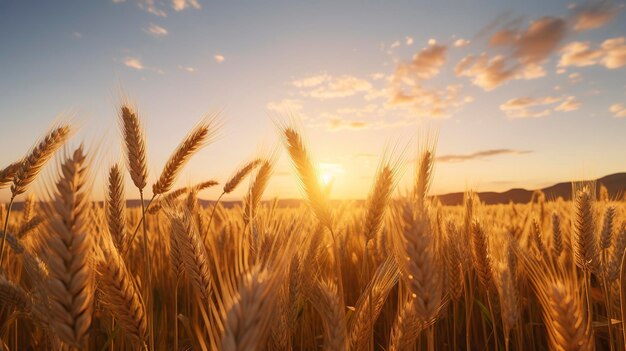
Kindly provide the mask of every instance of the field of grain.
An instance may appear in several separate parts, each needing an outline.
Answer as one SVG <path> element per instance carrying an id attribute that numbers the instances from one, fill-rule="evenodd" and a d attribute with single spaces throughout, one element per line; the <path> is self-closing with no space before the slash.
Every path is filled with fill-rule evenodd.
<path id="1" fill-rule="evenodd" d="M 279 207 L 276 201 L 260 201 L 276 164 L 274 155 L 248 161 L 228 179 L 210 179 L 193 186 L 175 188 L 187 160 L 213 139 L 220 123 L 209 119 L 198 124 L 174 152 L 153 183 L 147 182 L 147 151 L 142 122 L 129 104 L 120 107 L 120 139 L 125 147 L 125 162 L 108 169 L 105 202 L 92 202 L 90 195 L 95 159 L 89 145 L 70 148 L 73 126 L 55 126 L 20 160 L 0 171 L 0 188 L 11 194 L 11 201 L 1 207 L 3 229 L 0 286 L 0 339 L 5 350 L 512 350 L 625 350 L 626 332 L 621 322 L 626 318 L 626 273 L 623 255 L 626 247 L 626 205 L 608 197 L 602 187 L 591 182 L 573 183 L 573 200 L 547 199 L 538 191 L 529 204 L 483 205 L 477 195 L 468 191 L 463 206 L 443 206 L 428 191 L 433 175 L 435 148 L 433 143 L 421 142 L 412 189 L 397 189 L 399 163 L 391 159 L 382 159 L 365 204 L 329 202 L 328 190 L 318 180 L 315 164 L 303 140 L 303 131 L 286 122 L 277 128 L 307 202 L 296 208 Z M 198 196 L 207 187 L 220 187 L 223 196 L 240 187 L 248 187 L 246 198 L 233 208 L 199 205 Z M 35 199 L 30 188 L 47 163 L 56 163 L 55 178 L 45 181 L 48 194 Z M 143 207 L 125 208 L 128 198 L 141 198 Z M 12 208 L 17 201 L 25 203 L 22 210 Z M 124 189 L 128 177 L 135 187 Z"/>

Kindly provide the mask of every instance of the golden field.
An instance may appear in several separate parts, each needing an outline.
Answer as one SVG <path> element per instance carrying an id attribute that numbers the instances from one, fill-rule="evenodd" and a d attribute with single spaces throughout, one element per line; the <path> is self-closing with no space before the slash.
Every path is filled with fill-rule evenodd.
<path id="1" fill-rule="evenodd" d="M 3 234 L 0 287 L 0 338 L 6 350 L 490 350 L 625 350 L 626 334 L 622 322 L 626 316 L 626 275 L 624 253 L 626 246 L 626 205 L 608 197 L 606 191 L 592 182 L 573 183 L 573 200 L 547 199 L 538 191 L 529 204 L 483 205 L 477 195 L 468 191 L 463 206 L 444 206 L 428 193 L 435 157 L 435 146 L 425 141 L 419 150 L 412 189 L 396 189 L 401 164 L 391 158 L 382 159 L 366 202 L 329 202 L 330 187 L 322 185 L 300 131 L 289 124 L 278 125 L 281 138 L 307 201 L 297 208 L 280 207 L 276 201 L 260 201 L 277 159 L 273 155 L 246 162 L 230 179 L 212 180 L 179 189 L 174 186 L 187 161 L 216 135 L 218 122 L 207 119 L 196 126 L 181 143 L 152 184 L 147 181 L 146 148 L 141 121 L 131 106 L 123 105 L 119 118 L 126 163 L 108 169 L 105 202 L 90 201 L 94 157 L 88 147 L 67 148 L 73 127 L 64 124 L 51 129 L 22 159 L 0 171 L 0 187 L 11 194 L 11 201 L 2 207 Z M 223 195 L 248 185 L 247 196 L 231 209 L 219 204 L 203 207 L 198 201 L 199 192 L 208 187 L 219 187 Z M 55 177 L 47 182 L 47 194 L 36 199 L 29 190 L 45 165 L 56 155 L 58 159 Z M 140 207 L 126 208 L 126 198 L 142 198 Z M 26 201 L 20 211 L 13 208 L 16 201 Z M 128 178 L 134 186 L 124 188 Z"/>

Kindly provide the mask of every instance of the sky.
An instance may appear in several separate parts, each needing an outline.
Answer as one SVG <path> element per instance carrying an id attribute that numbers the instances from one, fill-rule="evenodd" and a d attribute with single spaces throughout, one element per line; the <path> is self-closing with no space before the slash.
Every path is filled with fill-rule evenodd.
<path id="1" fill-rule="evenodd" d="M 39 1 L 0 1 L 0 148 L 0 168 L 22 157 L 55 122 L 69 121 L 78 128 L 69 146 L 84 142 L 94 154 L 94 196 L 101 199 L 106 168 L 123 160 L 118 121 L 119 105 L 128 98 L 136 105 L 146 133 L 150 175 L 153 182 L 170 155 L 185 135 L 204 117 L 218 113 L 222 125 L 217 139 L 199 152 L 184 170 L 177 184 L 183 186 L 210 179 L 224 182 L 246 161 L 279 151 L 279 161 L 265 197 L 292 198 L 302 196 L 295 174 L 280 141 L 277 121 L 296 119 L 324 180 L 333 179 L 333 198 L 366 198 L 381 159 L 401 160 L 401 189 L 411 182 L 416 155 L 426 136 L 437 139 L 437 159 L 432 194 L 469 190 L 502 191 L 515 187 L 532 189 L 560 182 L 626 171 L 626 2 L 518 1 L 243 1 L 163 0 Z M 37 185 L 36 190 L 48 187 L 55 171 L 53 162 Z M 204 198 L 214 198 L 221 192 L 217 188 L 200 194 Z M 247 183 L 227 198 L 239 199 L 247 188 Z M 128 179 L 128 197 L 137 197 Z M 0 199 L 6 199 L 9 190 L 0 190 Z"/>

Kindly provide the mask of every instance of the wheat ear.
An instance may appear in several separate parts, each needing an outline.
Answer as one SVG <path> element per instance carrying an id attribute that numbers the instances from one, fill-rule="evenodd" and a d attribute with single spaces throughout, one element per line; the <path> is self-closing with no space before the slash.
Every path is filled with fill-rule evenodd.
<path id="1" fill-rule="evenodd" d="M 247 224 L 251 219 L 255 217 L 259 203 L 271 176 L 273 169 L 273 161 L 269 160 L 264 160 L 258 170 L 255 178 L 248 193 L 244 199 L 244 220 Z"/>
<path id="2" fill-rule="evenodd" d="M 146 148 L 143 133 L 137 113 L 128 104 L 121 107 L 120 119 L 127 159 L 127 163 L 132 180 L 135 186 L 141 191 L 146 187 L 147 180 Z"/>
<path id="3" fill-rule="evenodd" d="M 382 225 L 384 214 L 393 190 L 394 178 L 394 174 L 393 169 L 387 165 L 380 169 L 369 198 L 365 218 L 364 232 L 367 242 L 376 236 Z"/>
<path id="4" fill-rule="evenodd" d="M 70 135 L 70 126 L 61 126 L 51 131 L 30 153 L 24 160 L 14 176 L 13 183 L 11 190 L 14 197 L 25 192 L 30 184 L 31 184 L 47 162 L 64 143 Z"/>
<path id="5" fill-rule="evenodd" d="M 127 238 L 126 221 L 126 210 L 124 184 L 124 178 L 119 166 L 117 164 L 111 167 L 108 178 L 108 182 L 106 208 L 106 215 L 108 227 L 112 239 L 115 246 L 120 252 L 124 252 Z"/>
<path id="6" fill-rule="evenodd" d="M 169 191 L 174 183 L 178 175 L 184 166 L 192 156 L 196 152 L 205 145 L 212 140 L 216 133 L 216 128 L 213 127 L 213 123 L 209 122 L 198 125 L 185 139 L 176 149 L 167 162 L 160 176 L 153 186 L 153 194 L 157 195 L 165 193 Z"/>
<path id="7" fill-rule="evenodd" d="M 1 170 L 0 171 L 0 189 L 6 188 L 7 186 L 11 184 L 15 176 L 15 175 L 21 166 L 23 162 L 24 161 L 20 161 L 13 163 Z"/>
<path id="8" fill-rule="evenodd" d="M 327 281 L 318 281 L 309 293 L 309 298 L 313 306 L 317 311 L 322 319 L 324 327 L 325 350 L 332 351 L 336 350 L 338 351 L 347 350 L 345 322 L 345 314 L 337 291 L 337 287 L 333 282 Z"/>
<path id="9" fill-rule="evenodd" d="M 54 196 L 48 214 L 49 219 L 47 240 L 46 263 L 49 271 L 46 288 L 50 303 L 50 315 L 53 321 L 52 325 L 60 339 L 72 347 L 83 348 L 91 324 L 94 294 L 94 276 L 91 264 L 92 240 L 89 233 L 88 214 L 87 166 L 86 158 L 81 145 L 61 166 L 61 176 L 56 185 Z"/>
<path id="10" fill-rule="evenodd" d="M 289 153 L 291 160 L 297 171 L 300 182 L 307 196 L 308 201 L 316 216 L 326 227 L 332 230 L 332 218 L 331 213 L 326 196 L 322 190 L 318 181 L 317 174 L 306 148 L 300 135 L 293 127 L 287 127 L 282 130 L 285 139 L 285 143 Z"/>
<path id="11" fill-rule="evenodd" d="M 97 270 L 100 276 L 99 290 L 103 293 L 99 295 L 101 301 L 111 312 L 120 323 L 124 329 L 126 335 L 134 342 L 144 348 L 147 341 L 147 323 L 145 307 L 139 291 L 134 282 L 134 279 L 128 270 L 117 250 L 109 245 L 102 248 L 105 259 L 98 261 Z"/>

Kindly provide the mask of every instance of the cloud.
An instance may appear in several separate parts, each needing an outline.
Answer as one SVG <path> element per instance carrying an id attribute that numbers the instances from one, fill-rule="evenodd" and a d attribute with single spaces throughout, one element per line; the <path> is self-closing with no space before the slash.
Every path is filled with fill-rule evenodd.
<path id="1" fill-rule="evenodd" d="M 626 40 L 623 36 L 618 38 L 616 38 L 605 40 L 602 45 L 602 49 L 604 52 L 604 56 L 602 60 L 603 63 L 606 68 L 613 69 L 621 67 L 626 65 Z"/>
<path id="2" fill-rule="evenodd" d="M 493 156 L 502 155 L 519 155 L 531 153 L 534 151 L 524 150 L 502 149 L 490 149 L 488 150 L 483 150 L 468 154 L 457 154 L 443 155 L 436 158 L 437 162 L 460 162 L 488 158 Z"/>
<path id="3" fill-rule="evenodd" d="M 369 123 L 362 121 L 354 121 L 346 120 L 338 118 L 329 119 L 326 125 L 328 130 L 332 131 L 349 130 L 362 130 L 370 127 Z"/>
<path id="4" fill-rule="evenodd" d="M 484 53 L 478 57 L 471 55 L 464 58 L 455 66 L 455 74 L 458 76 L 464 76 L 472 78 L 472 83 L 482 88 L 489 92 L 515 76 L 516 72 L 514 68 L 506 67 L 506 59 L 502 56 L 496 56 L 490 59 Z"/>
<path id="5" fill-rule="evenodd" d="M 575 6 L 573 18 L 574 22 L 574 29 L 580 31 L 588 30 L 601 27 L 612 21 L 619 12 L 620 8 L 608 1 L 594 1 L 581 6 Z"/>
<path id="6" fill-rule="evenodd" d="M 469 77 L 473 83 L 487 91 L 492 90 L 512 79 L 522 79 L 527 80 L 540 78 L 547 74 L 542 66 L 553 53 L 557 51 L 568 32 L 568 25 L 565 19 L 557 17 L 543 17 L 531 22 L 527 27 L 519 29 L 512 28 L 512 24 L 516 24 L 520 21 L 510 21 L 505 25 L 509 28 L 500 29 L 490 36 L 489 47 L 496 49 L 500 49 L 501 53 L 489 57 L 484 53 L 479 56 L 473 55 L 467 56 L 457 63 L 455 70 L 455 75 Z M 490 30 L 496 26 L 492 25 Z"/>
<path id="7" fill-rule="evenodd" d="M 472 98 L 468 96 L 463 97 L 460 92 L 461 85 L 457 84 L 449 85 L 442 89 L 429 89 L 417 84 L 407 89 L 402 90 L 397 87 L 391 90 L 391 95 L 387 106 L 394 108 L 407 108 L 415 115 L 432 118 L 445 118 L 449 117 L 467 103 L 471 102 Z"/>
<path id="8" fill-rule="evenodd" d="M 292 81 L 292 85 L 293 85 L 298 88 L 308 88 L 317 86 L 323 83 L 331 78 L 329 75 L 325 74 L 321 74 L 317 75 L 311 76 L 301 79 Z"/>
<path id="9" fill-rule="evenodd" d="M 531 23 L 525 31 L 519 34 L 512 44 L 515 50 L 515 56 L 523 63 L 540 63 L 545 60 L 548 56 L 556 50 L 561 41 L 565 38 L 566 30 L 566 23 L 564 19 L 552 17 L 543 17 Z"/>
<path id="10" fill-rule="evenodd" d="M 303 106 L 299 100 L 288 99 L 284 99 L 279 101 L 274 101 L 267 103 L 266 108 L 269 110 L 282 113 L 292 113 L 297 112 L 302 110 Z"/>
<path id="11" fill-rule="evenodd" d="M 185 66 L 179 65 L 178 68 L 184 71 L 191 73 L 193 73 L 197 71 L 197 69 L 193 67 L 187 66 Z"/>
<path id="12" fill-rule="evenodd" d="M 142 70 L 145 68 L 140 59 L 138 58 L 131 57 L 127 57 L 123 60 L 123 64 L 128 67 L 138 70 Z"/>
<path id="13" fill-rule="evenodd" d="M 215 56 L 214 54 L 214 58 L 215 62 L 220 63 L 224 62 L 225 61 L 225 57 L 224 56 L 220 54 L 216 54 Z"/>
<path id="14" fill-rule="evenodd" d="M 325 74 L 307 77 L 299 80 L 292 81 L 293 86 L 303 89 L 299 92 L 303 95 L 318 99 L 331 99 L 352 96 L 358 93 L 368 93 L 373 91 L 372 84 L 367 80 L 348 75 L 343 75 L 335 77 Z"/>
<path id="15" fill-rule="evenodd" d="M 575 84 L 581 82 L 582 80 L 580 73 L 572 73 L 568 75 L 569 80 L 571 84 Z"/>
<path id="16" fill-rule="evenodd" d="M 561 57 L 558 64 L 558 67 L 565 67 L 572 66 L 581 67 L 595 65 L 604 54 L 599 50 L 591 50 L 589 42 L 571 42 L 561 49 Z"/>
<path id="17" fill-rule="evenodd" d="M 122 61 L 123 64 L 127 67 L 137 70 L 145 70 L 152 71 L 161 74 L 165 73 L 160 69 L 155 67 L 151 67 L 144 65 L 140 58 L 134 57 L 125 57 Z"/>
<path id="18" fill-rule="evenodd" d="M 590 66 L 600 64 L 609 69 L 615 69 L 626 65 L 626 38 L 621 37 L 604 40 L 598 49 L 592 49 L 589 42 L 579 42 L 575 41 L 568 44 L 561 50 L 561 55 L 558 66 L 562 68 L 571 66 L 578 67 Z"/>
<path id="19" fill-rule="evenodd" d="M 500 105 L 500 110 L 504 112 L 510 118 L 538 118 L 547 116 L 551 114 L 551 109 L 546 105 L 552 105 L 560 101 L 560 99 L 552 96 L 545 96 L 547 97 L 535 98 L 529 97 L 513 98 Z"/>
<path id="20" fill-rule="evenodd" d="M 467 45 L 470 44 L 470 41 L 465 39 L 460 38 L 456 40 L 455 40 L 453 44 L 454 47 L 462 47 Z"/>
<path id="21" fill-rule="evenodd" d="M 412 37 L 408 36 L 405 39 L 405 45 L 409 46 L 413 44 L 414 43 L 414 39 Z"/>
<path id="22" fill-rule="evenodd" d="M 80 39 L 81 38 L 84 36 L 79 32 L 73 32 L 73 36 Z"/>
<path id="23" fill-rule="evenodd" d="M 445 56 L 447 49 L 447 47 L 443 45 L 437 45 L 436 43 L 428 46 L 413 56 L 411 62 L 407 63 L 402 63 L 397 66 L 395 74 L 395 79 L 408 80 L 418 79 L 423 80 L 430 79 L 438 75 L 442 65 L 445 63 Z"/>
<path id="24" fill-rule="evenodd" d="M 381 72 L 377 72 L 370 75 L 371 79 L 374 80 L 379 80 L 384 78 L 385 76 L 385 74 Z"/>
<path id="25" fill-rule="evenodd" d="M 396 41 L 394 42 L 390 45 L 390 49 L 394 49 L 400 46 L 401 45 L 400 41 Z"/>
<path id="26" fill-rule="evenodd" d="M 148 26 L 148 27 L 143 29 L 144 32 L 155 37 L 162 37 L 167 35 L 168 33 L 167 29 L 165 29 L 165 28 L 152 23 Z"/>
<path id="27" fill-rule="evenodd" d="M 554 109 L 555 111 L 568 112 L 577 110 L 583 105 L 573 96 L 569 96 L 562 102 L 556 107 Z"/>
<path id="28" fill-rule="evenodd" d="M 176 11 L 181 11 L 187 8 L 192 8 L 199 9 L 202 7 L 201 6 L 197 0 L 172 0 L 172 4 L 171 2 L 172 8 Z"/>
<path id="29" fill-rule="evenodd" d="M 139 0 L 138 3 L 138 7 L 143 10 L 156 16 L 161 17 L 167 17 L 167 13 L 164 11 L 156 7 L 155 0 Z"/>
<path id="30" fill-rule="evenodd" d="M 625 104 L 621 103 L 615 103 L 610 106 L 609 109 L 610 112 L 614 114 L 612 115 L 617 118 L 622 118 L 626 117 L 626 108 Z"/>

